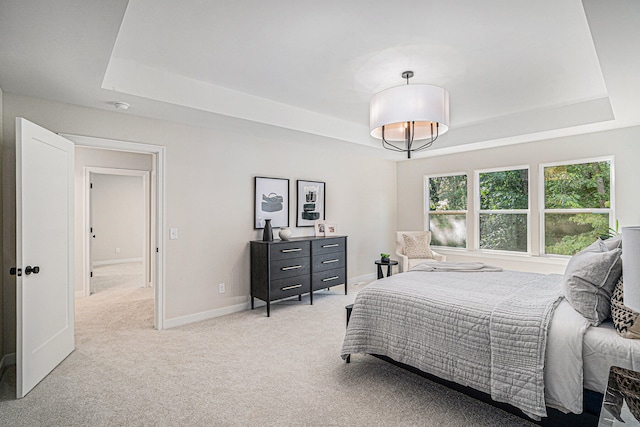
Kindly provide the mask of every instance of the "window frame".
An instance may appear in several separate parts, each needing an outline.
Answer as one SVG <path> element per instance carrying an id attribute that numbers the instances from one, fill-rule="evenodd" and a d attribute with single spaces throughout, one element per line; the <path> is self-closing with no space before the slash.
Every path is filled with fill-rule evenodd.
<path id="1" fill-rule="evenodd" d="M 479 252 L 496 253 L 524 255 L 531 255 L 531 240 L 532 235 L 531 230 L 531 169 L 530 165 L 517 165 L 511 166 L 474 170 L 474 217 L 476 222 L 475 233 L 475 242 L 474 249 Z M 491 210 L 481 209 L 480 180 L 480 174 L 485 173 L 510 171 L 513 170 L 521 170 L 526 169 L 528 174 L 527 187 L 527 209 L 513 209 Z M 484 249 L 480 248 L 481 237 L 480 214 L 527 214 L 527 223 L 527 248 L 526 252 L 518 251 L 513 251 L 497 249 Z"/>
<path id="2" fill-rule="evenodd" d="M 539 211 L 539 239 L 540 245 L 539 252 L 540 256 L 570 258 L 570 255 L 550 254 L 546 254 L 545 227 L 545 215 L 549 213 L 554 214 L 578 214 L 582 213 L 601 214 L 609 213 L 609 228 L 615 228 L 615 170 L 614 155 L 609 156 L 604 156 L 572 160 L 558 161 L 539 164 L 539 181 L 538 185 Z M 547 209 L 545 203 L 545 175 L 544 171 L 546 167 L 603 162 L 609 162 L 609 170 L 610 176 L 609 182 L 610 208 L 587 208 L 569 209 L 565 208 L 559 209 Z"/>
<path id="3" fill-rule="evenodd" d="M 465 239 L 465 247 L 458 247 L 434 245 L 431 246 L 438 248 L 444 248 L 448 250 L 467 251 L 469 248 L 469 205 L 470 201 L 469 192 L 469 173 L 465 171 L 463 172 L 457 172 L 433 174 L 423 176 L 423 230 L 430 231 L 430 218 L 431 212 L 429 208 L 430 204 L 430 200 L 429 179 L 452 176 L 465 176 L 467 183 L 467 209 L 463 210 L 455 210 L 443 211 L 447 214 L 465 215 L 466 238 Z"/>

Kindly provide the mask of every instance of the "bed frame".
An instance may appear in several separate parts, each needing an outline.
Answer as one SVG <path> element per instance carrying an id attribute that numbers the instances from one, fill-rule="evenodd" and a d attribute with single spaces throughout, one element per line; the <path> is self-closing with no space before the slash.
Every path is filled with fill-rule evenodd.
<path id="1" fill-rule="evenodd" d="M 536 424 L 543 426 L 554 427 L 560 426 L 571 427 L 597 427 L 603 398 L 602 394 L 594 392 L 590 390 L 584 390 L 584 409 L 582 414 L 564 413 L 556 409 L 547 407 L 547 417 L 542 418 L 541 421 L 535 421 L 526 415 L 519 409 L 509 404 L 494 401 L 489 394 L 446 380 L 420 370 L 414 367 L 396 361 L 386 356 L 378 355 L 371 355 L 408 371 L 462 393 L 470 397 L 488 404 Z"/>

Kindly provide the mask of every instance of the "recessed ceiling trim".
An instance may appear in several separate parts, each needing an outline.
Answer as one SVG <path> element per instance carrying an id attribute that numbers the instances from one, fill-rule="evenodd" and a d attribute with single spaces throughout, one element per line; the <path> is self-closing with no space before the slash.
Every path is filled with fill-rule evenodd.
<path id="1" fill-rule="evenodd" d="M 371 146 L 367 124 L 359 125 L 350 122 L 248 94 L 167 72 L 127 59 L 112 57 L 107 68 L 101 88 L 196 109 L 281 127 Z"/>

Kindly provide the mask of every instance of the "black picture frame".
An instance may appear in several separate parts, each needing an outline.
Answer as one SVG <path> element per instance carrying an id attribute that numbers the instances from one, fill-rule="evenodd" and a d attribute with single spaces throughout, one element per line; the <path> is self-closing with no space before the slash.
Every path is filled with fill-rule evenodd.
<path id="1" fill-rule="evenodd" d="M 315 220 L 325 220 L 326 212 L 326 186 L 325 182 L 305 180 L 297 180 L 297 194 L 296 227 L 314 227 Z"/>
<path id="2" fill-rule="evenodd" d="M 289 179 L 278 178 L 260 177 L 256 176 L 254 179 L 254 229 L 263 229 L 265 224 L 265 219 L 271 219 L 271 226 L 275 228 L 280 227 L 289 227 Z"/>

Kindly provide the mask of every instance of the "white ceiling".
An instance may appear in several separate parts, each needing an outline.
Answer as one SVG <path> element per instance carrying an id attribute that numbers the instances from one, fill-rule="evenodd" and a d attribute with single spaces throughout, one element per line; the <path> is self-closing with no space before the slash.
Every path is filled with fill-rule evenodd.
<path id="1" fill-rule="evenodd" d="M 378 91 L 404 83 L 399 74 L 410 69 L 416 73 L 411 82 L 443 86 L 450 92 L 451 128 L 424 156 L 640 124 L 640 59 L 636 49 L 640 44 L 640 3 L 636 0 L 451 0 L 337 1 L 265 0 L 120 0 L 98 1 L 74 0 L 0 0 L 0 88 L 6 92 L 113 110 L 113 101 L 130 102 L 128 113 L 212 127 L 223 115 L 376 147 L 380 144 L 368 135 L 368 99 Z M 398 153 L 389 153 L 389 158 L 403 159 Z"/>

